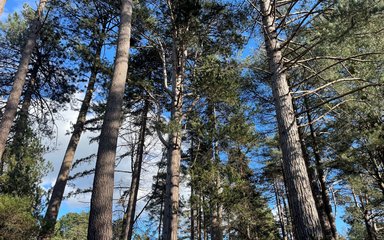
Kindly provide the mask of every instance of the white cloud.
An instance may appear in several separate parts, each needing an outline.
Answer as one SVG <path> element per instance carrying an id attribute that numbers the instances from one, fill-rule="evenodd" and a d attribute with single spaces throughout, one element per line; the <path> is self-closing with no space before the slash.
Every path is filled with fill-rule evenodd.
<path id="1" fill-rule="evenodd" d="M 78 113 L 77 109 L 80 103 L 77 103 L 74 108 L 68 105 L 67 110 L 59 112 L 62 117 L 56 120 L 57 130 L 56 134 L 57 138 L 53 144 L 56 150 L 45 154 L 44 158 L 52 164 L 54 170 L 44 177 L 41 186 L 47 190 L 53 186 L 56 180 L 66 148 L 70 138 L 66 133 L 70 131 L 73 124 L 76 120 Z M 162 146 L 159 140 L 152 138 L 146 142 L 150 149 L 150 156 L 146 156 L 144 160 L 138 198 L 143 200 L 138 202 L 137 211 L 138 213 L 145 204 L 145 196 L 150 192 L 153 181 L 153 177 L 157 172 L 157 167 L 155 163 L 159 160 L 162 154 Z M 74 212 L 89 211 L 91 193 L 86 194 L 79 194 L 65 199 L 62 204 L 59 215 L 61 216 L 69 212 Z M 90 138 L 96 137 L 99 133 L 85 132 L 81 137 L 74 159 L 84 158 L 92 154 L 97 154 L 98 143 L 89 143 Z M 114 200 L 119 199 L 123 192 L 129 188 L 132 175 L 128 173 L 116 172 L 115 177 L 115 186 L 122 186 L 126 189 L 115 189 L 114 194 Z M 76 190 L 76 188 L 87 189 L 91 187 L 93 182 L 93 175 L 80 178 L 73 181 L 66 187 L 65 196 L 70 192 Z M 122 159 L 116 169 L 126 171 L 131 171 L 131 161 L 129 157 Z M 95 161 L 89 164 L 83 164 L 72 171 L 70 175 L 86 170 L 89 170 L 94 167 Z M 130 150 L 125 146 L 122 139 L 119 140 L 118 156 Z M 77 94 L 74 99 L 82 99 L 84 94 Z M 117 206 L 115 201 L 116 211 L 122 208 Z M 77 188 L 73 187 L 74 184 Z"/>

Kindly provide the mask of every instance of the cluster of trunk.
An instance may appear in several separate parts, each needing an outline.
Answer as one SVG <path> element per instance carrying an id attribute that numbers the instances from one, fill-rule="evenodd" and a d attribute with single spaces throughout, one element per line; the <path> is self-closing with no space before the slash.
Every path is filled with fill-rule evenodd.
<path id="1" fill-rule="evenodd" d="M 44 219 L 44 225 L 40 234 L 40 239 L 48 239 L 52 236 L 57 219 L 61 203 L 62 202 L 69 175 L 74 158 L 82 133 L 83 133 L 87 115 L 91 102 L 99 68 L 101 51 L 104 43 L 104 39 L 99 39 L 95 51 L 95 60 L 94 60 L 91 68 L 91 72 L 84 98 L 82 102 L 76 122 L 73 127 L 73 131 L 62 161 L 62 163 L 55 184 L 53 188 Z M 104 33 L 106 25 L 104 23 L 102 31 Z"/>
<path id="2" fill-rule="evenodd" d="M 138 193 L 140 183 L 140 179 L 145 147 L 145 141 L 147 122 L 147 118 L 149 107 L 149 101 L 145 100 L 144 104 L 144 108 L 142 112 L 140 124 L 139 139 L 136 154 L 136 158 L 133 169 L 131 181 L 130 191 L 128 200 L 128 204 L 123 221 L 123 226 L 121 238 L 123 240 L 131 240 L 133 232 L 133 227 L 135 220 L 135 216 Z"/>

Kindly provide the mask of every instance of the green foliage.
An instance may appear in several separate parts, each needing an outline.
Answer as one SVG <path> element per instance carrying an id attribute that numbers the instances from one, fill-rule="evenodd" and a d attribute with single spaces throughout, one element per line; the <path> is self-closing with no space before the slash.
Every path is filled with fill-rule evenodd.
<path id="1" fill-rule="evenodd" d="M 3 158 L 4 162 L 3 171 L 0 177 L 0 189 L 3 194 L 8 194 L 19 197 L 25 197 L 33 200 L 34 213 L 36 217 L 40 213 L 41 203 L 41 199 L 44 194 L 44 192 L 40 186 L 42 178 L 47 174 L 50 168 L 49 164 L 45 162 L 43 156 L 45 149 L 41 144 L 40 140 L 34 133 L 30 127 L 24 126 L 23 136 L 20 138 L 15 136 L 9 148 L 6 149 L 6 152 Z"/>
<path id="2" fill-rule="evenodd" d="M 33 199 L 26 197 L 17 197 L 9 195 L 3 194 L 0 197 L 0 240 L 12 240 L 35 239 L 37 235 L 38 231 L 38 225 L 36 220 L 32 213 L 32 207 Z"/>
<path id="3" fill-rule="evenodd" d="M 276 225 L 271 211 L 268 207 L 266 199 L 262 196 L 260 191 L 256 187 L 257 182 L 256 182 L 251 169 L 249 169 L 246 155 L 239 149 L 231 151 L 226 169 L 228 176 L 228 181 L 224 187 L 223 198 L 224 208 L 227 210 L 230 217 L 229 224 L 235 231 L 231 237 L 238 239 L 279 239 Z"/>
<path id="4" fill-rule="evenodd" d="M 87 232 L 89 213 L 83 212 L 79 213 L 69 213 L 65 215 L 60 218 L 56 225 L 55 235 L 52 240 L 86 240 L 87 238 Z"/>

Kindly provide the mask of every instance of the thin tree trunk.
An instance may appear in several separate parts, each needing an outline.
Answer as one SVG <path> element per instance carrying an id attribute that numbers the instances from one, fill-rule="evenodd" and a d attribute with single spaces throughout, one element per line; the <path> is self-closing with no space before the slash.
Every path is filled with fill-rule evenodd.
<path id="1" fill-rule="evenodd" d="M 21 59 L 14 80 L 13 86 L 9 97 L 6 104 L 5 109 L 0 124 L 0 162 L 2 162 L 2 158 L 5 150 L 6 144 L 7 139 L 17 112 L 18 105 L 21 97 L 26 78 L 31 57 L 36 45 L 36 42 L 42 25 L 41 22 L 42 13 L 46 3 L 49 0 L 40 0 L 39 6 L 36 15 L 35 19 L 32 21 L 26 43 L 22 51 L 21 55 Z"/>
<path id="2" fill-rule="evenodd" d="M 201 240 L 201 234 L 202 222 L 202 218 L 201 203 L 201 199 L 200 195 L 202 194 L 199 194 L 198 197 L 199 199 L 197 208 L 198 210 L 197 227 L 197 233 L 198 237 L 197 235 L 198 240 Z"/>
<path id="3" fill-rule="evenodd" d="M 137 201 L 139 187 L 140 181 L 142 164 L 144 155 L 145 143 L 146 130 L 147 124 L 147 118 L 149 106 L 149 101 L 145 99 L 144 107 L 141 118 L 141 123 L 139 136 L 139 140 L 137 148 L 136 159 L 134 165 L 132 176 L 128 205 L 123 222 L 123 228 L 122 239 L 125 240 L 132 239 L 133 228 Z"/>
<path id="4" fill-rule="evenodd" d="M 162 236 L 161 233 L 162 227 L 163 211 L 163 201 L 161 201 L 160 210 L 159 222 L 158 233 L 158 239 L 160 240 Z"/>
<path id="5" fill-rule="evenodd" d="M 369 213 L 368 209 L 365 208 L 366 204 L 365 204 L 361 195 L 358 195 L 361 205 L 361 210 L 363 214 L 363 217 L 367 233 L 368 237 L 368 240 L 377 240 L 377 238 L 373 228 L 371 224 L 370 225 L 370 220 Z"/>
<path id="6" fill-rule="evenodd" d="M 203 238 L 204 240 L 208 240 L 207 225 L 207 218 L 206 209 L 204 207 L 205 200 L 204 196 L 202 196 L 203 210 Z"/>
<path id="7" fill-rule="evenodd" d="M 195 227 L 194 204 L 193 200 L 192 200 L 194 196 L 194 188 L 191 184 L 191 194 L 190 209 L 191 207 L 190 214 L 191 214 L 190 217 L 191 224 L 190 229 L 190 238 L 191 240 L 195 240 Z"/>
<path id="8" fill-rule="evenodd" d="M 6 4 L 6 0 L 0 0 L 0 16 L 1 16 L 4 10 L 5 4 Z"/>
<path id="9" fill-rule="evenodd" d="M 287 228 L 287 235 L 288 239 L 293 239 L 293 228 L 291 219 L 290 214 L 290 212 L 286 202 L 286 200 L 288 201 L 286 192 L 284 191 L 282 195 L 282 200 L 283 206 L 285 217 L 286 224 Z"/>
<path id="10" fill-rule="evenodd" d="M 335 220 L 332 213 L 332 208 L 329 196 L 329 193 L 326 184 L 326 179 L 324 171 L 321 163 L 321 159 L 320 152 L 318 146 L 316 133 L 314 129 L 314 127 L 312 123 L 312 117 L 309 111 L 308 112 L 309 106 L 308 101 L 306 97 L 305 96 L 304 101 L 305 107 L 307 111 L 307 119 L 309 124 L 311 136 L 313 151 L 315 159 L 317 172 L 321 190 L 320 192 L 323 204 L 323 208 L 328 220 L 332 234 L 333 239 L 337 239 L 338 238 Z"/>
<path id="11" fill-rule="evenodd" d="M 92 192 L 90 213 L 88 229 L 88 240 L 108 240 L 112 239 L 112 211 L 114 183 L 114 171 L 118 134 L 121 123 L 123 99 L 128 68 L 128 64 L 130 45 L 131 29 L 132 9 L 133 5 L 132 0 L 121 0 L 120 24 L 113 77 L 110 89 L 102 128 L 100 138 L 97 158 Z"/>
<path id="12" fill-rule="evenodd" d="M 285 173 L 285 179 L 288 189 L 288 194 L 295 235 L 298 239 L 322 239 L 322 230 L 314 199 L 311 192 L 310 184 L 300 143 L 298 128 L 292 103 L 292 98 L 284 70 L 282 54 L 275 27 L 274 4 L 271 0 L 260 0 L 265 40 L 267 53 L 269 60 L 270 71 L 272 75 L 272 89 L 274 98 L 280 138 L 280 143 L 283 155 L 283 169 Z"/>
<path id="13" fill-rule="evenodd" d="M 281 204 L 280 196 L 279 191 L 279 189 L 275 179 L 274 178 L 273 186 L 275 194 L 275 197 L 278 214 L 280 226 L 282 234 L 282 239 L 285 240 L 287 239 L 286 235 L 285 226 L 284 216 Z"/>
<path id="14" fill-rule="evenodd" d="M 19 113 L 19 118 L 16 124 L 15 130 L 14 143 L 18 145 L 24 144 L 23 143 L 23 139 L 26 127 L 28 123 L 28 118 L 29 108 L 32 102 L 32 97 L 35 85 L 38 72 L 39 68 L 39 63 L 35 63 L 34 67 L 33 67 L 28 85 L 26 90 L 24 94 L 24 97 L 21 109 Z M 17 159 L 21 159 L 18 156 Z M 15 153 L 18 154 L 18 152 Z"/>
<path id="15" fill-rule="evenodd" d="M 219 154 L 218 143 L 215 137 L 216 133 L 217 124 L 216 119 L 216 115 L 215 104 L 208 99 L 208 114 L 210 121 L 210 126 L 212 146 L 212 157 L 211 159 L 213 166 L 216 166 L 216 172 L 215 170 L 216 178 L 214 189 L 214 195 L 215 197 L 211 206 L 212 210 L 212 217 L 211 236 L 212 240 L 223 240 L 223 233 L 221 228 L 222 222 L 221 223 L 222 215 L 222 209 L 220 201 L 220 197 L 221 180 L 220 171 L 219 166 L 220 168 Z"/>
<path id="16" fill-rule="evenodd" d="M 195 240 L 195 215 L 194 211 L 195 203 L 193 199 L 194 199 L 195 195 L 193 183 L 191 181 L 191 187 L 190 206 L 190 219 L 191 223 L 190 232 L 191 233 L 190 236 L 191 240 Z M 192 165 L 194 162 L 194 145 L 193 136 L 192 134 L 191 144 L 191 148 L 190 159 Z"/>

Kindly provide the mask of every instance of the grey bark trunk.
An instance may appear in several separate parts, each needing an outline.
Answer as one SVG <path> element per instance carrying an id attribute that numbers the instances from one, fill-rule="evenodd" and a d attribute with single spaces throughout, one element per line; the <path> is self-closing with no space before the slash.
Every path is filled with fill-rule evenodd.
<path id="1" fill-rule="evenodd" d="M 38 38 L 41 27 L 41 19 L 43 11 L 45 5 L 48 0 L 40 0 L 38 9 L 35 18 L 32 22 L 30 26 L 28 35 L 26 43 L 23 49 L 22 48 L 21 59 L 14 80 L 11 92 L 6 104 L 5 108 L 0 124 L 0 162 L 2 162 L 2 158 L 5 150 L 6 144 L 7 139 L 17 112 L 18 105 L 21 97 L 26 78 L 31 57 L 32 54 L 36 45 L 37 38 Z"/>
<path id="2" fill-rule="evenodd" d="M 90 76 L 86 92 L 83 100 L 81 106 L 76 122 L 73 127 L 73 131 L 65 153 L 62 162 L 55 184 L 52 191 L 51 197 L 49 201 L 44 220 L 44 226 L 40 235 L 40 239 L 48 239 L 52 236 L 58 215 L 68 179 L 74 158 L 81 136 L 83 132 L 87 114 L 89 109 L 93 94 L 94 86 L 96 82 L 100 61 L 100 56 L 103 44 L 101 40 L 96 48 L 95 57 L 91 71 L 91 76 Z"/>
<path id="3" fill-rule="evenodd" d="M 4 10 L 5 4 L 6 4 L 6 0 L 0 0 L 0 16 L 1 16 Z"/>
<path id="4" fill-rule="evenodd" d="M 311 165 L 310 161 L 310 157 L 307 151 L 306 147 L 306 143 L 305 143 L 303 130 L 302 127 L 299 131 L 303 156 L 306 166 L 308 174 L 309 181 L 310 181 L 313 198 L 314 198 L 318 214 L 324 237 L 325 240 L 333 240 L 333 236 L 330 223 L 328 219 L 328 217 L 325 211 L 323 199 L 321 195 L 321 191 L 317 180 L 317 175 L 315 170 Z"/>
<path id="5" fill-rule="evenodd" d="M 125 215 L 123 222 L 123 230 L 121 239 L 126 240 L 132 240 L 133 229 L 138 193 L 140 181 L 142 164 L 144 155 L 145 143 L 146 130 L 147 122 L 147 117 L 149 106 L 149 101 L 145 100 L 144 107 L 141 118 L 141 123 L 139 135 L 139 140 L 137 148 L 136 159 L 134 165 L 132 176 L 130 191 L 127 209 Z"/>
<path id="6" fill-rule="evenodd" d="M 114 179 L 114 171 L 118 134 L 121 123 L 123 99 L 128 68 L 128 64 L 130 45 L 131 29 L 132 9 L 133 5 L 132 0 L 121 0 L 120 24 L 115 62 L 113 78 L 111 84 L 102 128 L 100 136 L 93 186 L 88 230 L 88 240 L 108 240 L 112 239 L 112 211 L 113 201 Z"/>
<path id="7" fill-rule="evenodd" d="M 307 98 L 305 96 L 304 101 L 305 107 L 307 111 L 307 119 L 309 124 L 311 136 L 313 151 L 315 159 L 316 165 L 316 170 L 317 172 L 321 190 L 320 192 L 323 204 L 323 208 L 329 224 L 332 237 L 331 239 L 336 239 L 338 238 L 335 220 L 332 213 L 332 208 L 328 190 L 326 184 L 326 179 L 324 171 L 322 165 L 321 160 L 320 151 L 318 147 L 316 132 L 312 123 L 312 117 L 309 111 L 309 106 Z"/>
<path id="8" fill-rule="evenodd" d="M 294 233 L 298 239 L 323 239 L 322 229 L 314 200 L 311 191 L 310 184 L 301 147 L 298 128 L 292 103 L 292 99 L 286 77 L 286 74 L 283 69 L 282 54 L 277 37 L 275 26 L 274 6 L 272 0 L 260 0 L 265 40 L 267 53 L 269 60 L 270 71 L 272 75 L 272 89 L 274 98 L 280 138 L 280 143 L 283 155 L 283 168 L 285 175 L 285 181 L 287 186 L 289 202 L 294 229 Z"/>

